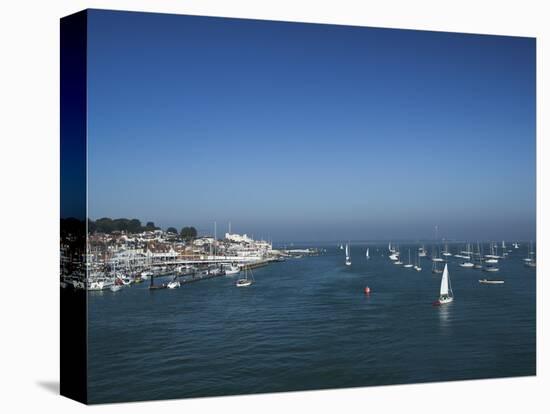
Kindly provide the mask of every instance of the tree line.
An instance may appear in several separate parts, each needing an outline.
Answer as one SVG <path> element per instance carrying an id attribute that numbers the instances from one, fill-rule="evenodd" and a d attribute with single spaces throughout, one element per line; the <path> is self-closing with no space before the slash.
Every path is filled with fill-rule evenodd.
<path id="1" fill-rule="evenodd" d="M 140 220 L 123 218 L 113 219 L 105 217 L 95 220 L 88 219 L 88 232 L 91 233 L 97 232 L 109 234 L 115 232 L 138 233 L 149 231 L 159 230 L 160 227 L 155 226 L 154 222 L 150 221 L 143 225 Z M 180 232 L 174 227 L 169 227 L 167 230 L 168 233 L 172 233 L 181 236 L 183 239 L 188 240 L 193 239 L 197 237 L 197 230 L 193 227 L 186 227 L 188 226 L 182 228 Z"/>

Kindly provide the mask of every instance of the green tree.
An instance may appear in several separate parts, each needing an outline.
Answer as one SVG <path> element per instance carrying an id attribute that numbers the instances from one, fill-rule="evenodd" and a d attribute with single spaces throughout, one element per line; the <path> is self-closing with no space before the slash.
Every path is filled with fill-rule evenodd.
<path id="1" fill-rule="evenodd" d="M 133 220 L 129 220 L 127 230 L 130 233 L 138 233 L 142 231 L 143 229 L 140 220 L 136 219 L 131 219 Z"/>
<path id="2" fill-rule="evenodd" d="M 95 232 L 97 227 L 95 222 L 93 220 L 89 219 L 88 220 L 88 233 L 93 233 Z"/>
<path id="3" fill-rule="evenodd" d="M 146 223 L 145 230 L 149 231 L 153 231 L 158 229 L 159 228 L 155 226 L 154 222 L 150 222 L 152 221 Z"/>
<path id="4" fill-rule="evenodd" d="M 115 230 L 114 224 L 112 219 L 110 218 L 105 217 L 99 219 L 95 221 L 96 227 L 96 231 L 103 233 L 110 233 Z"/>
<path id="5" fill-rule="evenodd" d="M 183 227 L 180 233 L 181 237 L 185 240 L 188 241 L 193 239 L 197 237 L 197 230 L 193 227 Z"/>
<path id="6" fill-rule="evenodd" d="M 166 231 L 168 233 L 178 234 L 178 233 L 177 229 L 173 227 L 169 227 Z"/>

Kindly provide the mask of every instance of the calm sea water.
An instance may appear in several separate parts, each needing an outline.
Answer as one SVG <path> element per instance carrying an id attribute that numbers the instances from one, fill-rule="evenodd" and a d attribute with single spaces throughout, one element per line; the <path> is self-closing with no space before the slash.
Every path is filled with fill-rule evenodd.
<path id="1" fill-rule="evenodd" d="M 352 246 L 352 267 L 345 267 L 343 251 L 329 245 L 326 255 L 290 260 L 254 270 L 256 283 L 248 288 L 235 288 L 236 276 L 227 276 L 184 285 L 180 289 L 149 291 L 145 283 L 113 292 L 89 292 L 89 396 L 92 403 L 305 390 L 329 388 L 533 375 L 536 371 L 536 281 L 535 270 L 523 266 L 524 252 L 514 251 L 510 258 L 499 261 L 500 272 L 492 274 L 458 267 L 459 259 L 451 259 L 449 266 L 456 301 L 443 307 L 433 307 L 432 303 L 438 296 L 441 275 L 431 274 L 431 262 L 424 258 L 421 272 L 395 266 L 388 260 L 386 246 L 369 244 L 371 259 L 365 260 L 366 244 Z M 487 277 L 506 280 L 504 285 L 479 285 L 478 279 Z M 369 297 L 364 294 L 365 285 L 373 289 Z M 404 260 L 409 246 L 401 245 Z"/>

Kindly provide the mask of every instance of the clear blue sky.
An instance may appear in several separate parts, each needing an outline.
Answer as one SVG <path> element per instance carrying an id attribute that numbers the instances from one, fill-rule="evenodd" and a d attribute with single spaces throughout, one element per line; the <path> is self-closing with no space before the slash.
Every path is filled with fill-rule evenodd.
<path id="1" fill-rule="evenodd" d="M 233 230 L 277 240 L 406 239 L 433 238 L 436 223 L 441 237 L 467 239 L 532 239 L 535 232 L 536 127 L 535 39 L 527 38 L 474 35 L 137 13 L 90 11 L 88 48 L 89 216 L 94 219 L 105 216 L 137 218 L 164 226 L 194 225 L 202 232 L 211 232 L 216 219 L 220 234 L 231 220 Z"/>

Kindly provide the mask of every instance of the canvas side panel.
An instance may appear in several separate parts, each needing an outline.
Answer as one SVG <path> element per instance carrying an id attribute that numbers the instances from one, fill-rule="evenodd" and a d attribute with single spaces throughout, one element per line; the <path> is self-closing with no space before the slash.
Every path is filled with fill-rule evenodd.
<path id="1" fill-rule="evenodd" d="M 60 28 L 60 164 L 60 271 L 61 275 L 60 310 L 60 394 L 83 403 L 87 403 L 87 309 L 85 261 L 86 247 L 86 173 L 87 90 L 87 12 L 83 11 L 61 19 Z"/>

